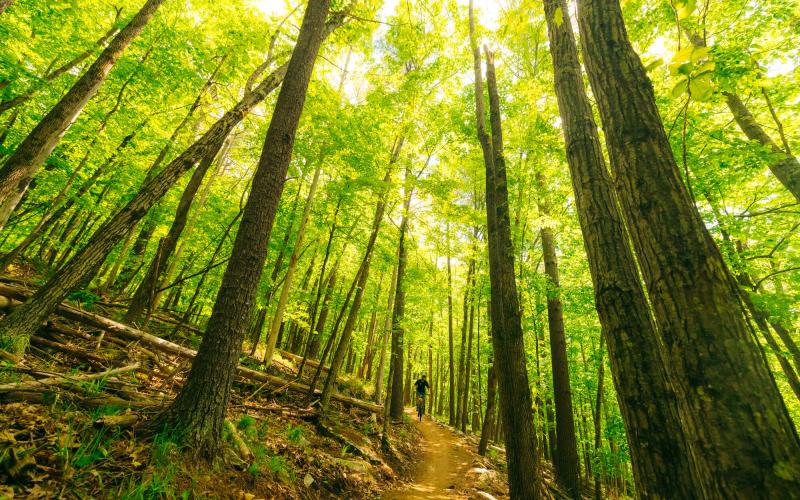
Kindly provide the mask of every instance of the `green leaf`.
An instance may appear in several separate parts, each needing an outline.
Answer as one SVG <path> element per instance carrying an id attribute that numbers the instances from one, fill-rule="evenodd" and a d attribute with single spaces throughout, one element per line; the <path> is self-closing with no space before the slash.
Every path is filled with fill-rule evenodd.
<path id="1" fill-rule="evenodd" d="M 554 15 L 554 20 L 557 26 L 560 27 L 563 25 L 563 12 L 561 8 L 562 7 L 558 7 L 555 12 Z"/>
<path id="2" fill-rule="evenodd" d="M 696 0 L 676 0 L 675 5 L 679 21 L 685 19 L 691 15 L 696 8 Z"/>
<path id="3" fill-rule="evenodd" d="M 700 59 L 707 57 L 710 51 L 710 47 L 692 47 L 691 56 L 691 62 L 696 64 Z"/>
<path id="4" fill-rule="evenodd" d="M 678 82 L 675 86 L 672 91 L 672 96 L 676 98 L 680 96 L 687 91 L 688 87 L 688 80 L 684 79 Z"/>
<path id="5" fill-rule="evenodd" d="M 675 53 L 673 57 L 673 63 L 684 63 L 690 61 L 694 48 L 695 47 L 690 46 L 682 49 Z"/>
<path id="6" fill-rule="evenodd" d="M 709 74 L 705 74 L 689 80 L 689 89 L 693 98 L 699 101 L 707 101 L 713 94 L 713 83 Z"/>

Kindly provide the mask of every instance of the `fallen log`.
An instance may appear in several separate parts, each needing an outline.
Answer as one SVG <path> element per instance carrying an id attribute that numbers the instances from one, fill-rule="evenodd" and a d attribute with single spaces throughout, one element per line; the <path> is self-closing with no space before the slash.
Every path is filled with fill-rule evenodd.
<path id="1" fill-rule="evenodd" d="M 66 344 L 50 340 L 34 335 L 31 338 L 31 342 L 36 345 L 48 347 L 49 348 L 69 355 L 81 361 L 84 361 L 94 368 L 102 369 L 106 368 L 109 361 L 101 357 L 81 349 L 70 346 Z"/>
<path id="2" fill-rule="evenodd" d="M 281 357 L 300 363 L 303 361 L 303 357 L 287 351 L 279 350 L 279 353 Z M 319 362 L 310 358 L 306 358 L 306 365 L 307 365 L 315 369 L 319 367 Z M 329 366 L 323 366 L 322 371 L 329 371 Z"/>
<path id="3" fill-rule="evenodd" d="M 124 324 L 87 311 L 83 311 L 68 305 L 60 304 L 55 312 L 68 319 L 86 324 L 106 331 L 111 334 L 131 340 L 137 340 L 157 350 L 186 358 L 194 358 L 197 352 L 161 338 L 147 333 Z M 243 378 L 279 387 L 287 386 L 287 388 L 296 392 L 308 393 L 310 389 L 307 385 L 296 382 L 287 382 L 284 378 L 277 377 L 239 365 L 237 369 L 238 375 Z M 332 399 L 341 403 L 375 413 L 382 413 L 383 405 L 378 405 L 339 394 L 333 394 Z M 0 295 L 19 299 L 26 300 L 31 292 L 6 285 L 0 284 Z M 319 394 L 320 390 L 314 393 Z"/>
<path id="4" fill-rule="evenodd" d="M 47 387 L 67 385 L 99 379 L 132 371 L 139 367 L 138 362 L 124 367 L 108 370 L 104 372 L 70 376 L 66 375 L 25 382 L 4 384 L 0 385 L 0 392 L 21 392 L 39 389 Z"/>
<path id="5" fill-rule="evenodd" d="M 12 363 L 16 364 L 22 361 L 22 358 L 6 351 L 2 349 L 0 349 L 0 359 L 2 359 Z"/>

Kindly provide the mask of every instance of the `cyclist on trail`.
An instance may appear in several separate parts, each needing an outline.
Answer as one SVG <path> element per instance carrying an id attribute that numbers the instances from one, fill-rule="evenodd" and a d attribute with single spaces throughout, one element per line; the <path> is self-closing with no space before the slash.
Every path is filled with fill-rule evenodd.
<path id="1" fill-rule="evenodd" d="M 427 390 L 430 389 L 430 385 L 427 380 L 424 373 L 414 384 L 416 390 L 418 418 L 421 421 L 425 411 L 425 403 Z"/>

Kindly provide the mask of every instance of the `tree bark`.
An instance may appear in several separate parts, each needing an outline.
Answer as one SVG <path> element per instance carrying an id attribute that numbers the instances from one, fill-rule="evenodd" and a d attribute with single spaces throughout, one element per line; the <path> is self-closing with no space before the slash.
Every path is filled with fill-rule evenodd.
<path id="1" fill-rule="evenodd" d="M 451 427 L 456 427 L 457 416 L 456 411 L 456 376 L 454 342 L 453 311 L 453 301 L 452 278 L 450 248 L 450 227 L 448 222 L 447 227 L 447 272 L 448 294 L 448 357 L 449 375 L 448 384 L 449 388 L 448 409 L 448 422 Z"/>
<path id="2" fill-rule="evenodd" d="M 489 439 L 494 431 L 494 421 L 496 394 L 496 380 L 494 366 L 491 362 L 488 369 L 487 392 L 487 403 L 483 425 L 478 449 L 478 453 L 482 456 L 486 455 Z"/>
<path id="3" fill-rule="evenodd" d="M 246 204 L 229 263 L 200 348 L 184 385 L 173 403 L 158 419 L 161 424 L 173 428 L 194 445 L 195 452 L 210 460 L 217 456 L 222 440 L 222 430 L 233 380 L 248 320 L 251 314 L 266 254 L 268 237 L 271 230 L 293 150 L 294 139 L 317 54 L 325 36 L 325 22 L 329 8 L 329 0 L 320 0 L 307 6 L 296 45 L 291 57 L 266 136 L 259 164 L 254 176 L 250 195 Z"/>
<path id="4" fill-rule="evenodd" d="M 514 269 L 514 258 L 510 229 L 509 208 L 498 95 L 492 54 L 487 49 L 487 67 L 486 72 L 490 106 L 491 139 L 486 132 L 480 57 L 474 31 L 474 15 L 470 1 L 470 36 L 474 62 L 477 133 L 482 149 L 486 173 L 486 201 L 491 291 L 492 338 L 500 396 L 500 406 L 506 430 L 506 456 L 511 497 L 537 499 L 541 497 L 538 444 L 532 411 L 532 403 L 526 365 L 523 335 Z"/>
<path id="5" fill-rule="evenodd" d="M 582 0 L 578 2 L 578 17 L 589 79 L 598 104 L 622 206 L 664 345 L 684 428 L 690 438 L 697 495 L 732 498 L 757 498 L 790 496 L 800 489 L 800 440 L 767 365 L 746 320 L 736 284 L 684 186 L 656 106 L 653 90 L 645 69 L 628 40 L 618 0 Z"/>
<path id="6" fill-rule="evenodd" d="M 5 225 L 9 216 L 25 192 L 37 170 L 50 154 L 58 143 L 65 132 L 81 112 L 90 99 L 94 96 L 124 51 L 141 32 L 160 6 L 165 0 L 148 0 L 128 24 L 111 42 L 83 75 L 16 148 L 0 170 L 0 229 Z"/>
<path id="7" fill-rule="evenodd" d="M 462 432 L 466 433 L 466 429 L 468 420 L 468 406 L 470 390 L 471 365 L 472 355 L 472 346 L 474 331 L 475 272 L 475 261 L 473 256 L 468 265 L 468 271 L 467 290 L 469 291 L 468 310 L 466 301 L 467 295 L 465 291 L 465 305 L 464 326 L 462 330 L 469 332 L 466 341 L 466 351 L 465 358 L 463 362 L 464 366 L 463 373 L 461 377 L 460 400 L 460 414 L 461 418 L 460 423 L 460 427 Z M 462 353 L 464 350 L 464 344 L 462 341 Z"/>
<path id="8" fill-rule="evenodd" d="M 399 232 L 397 270 L 392 318 L 391 354 L 393 377 L 390 382 L 391 388 L 391 399 L 390 416 L 395 420 L 402 419 L 404 408 L 403 385 L 404 339 L 405 327 L 404 323 L 405 313 L 405 276 L 407 261 L 406 237 L 408 229 L 408 221 L 411 199 L 413 192 L 410 183 L 410 167 L 407 166 L 404 185 L 405 197 L 403 205 L 403 212 Z"/>
<path id="9" fill-rule="evenodd" d="M 455 426 L 457 428 L 461 427 L 465 408 L 463 404 L 463 397 L 465 390 L 466 383 L 465 376 L 465 364 L 467 337 L 470 290 L 470 285 L 474 269 L 474 265 L 471 261 L 468 267 L 468 272 L 466 282 L 464 289 L 461 334 L 461 339 L 459 349 L 459 353 L 457 377 L 457 390 Z"/>
<path id="10" fill-rule="evenodd" d="M 549 227 L 543 227 L 540 232 L 544 256 L 545 272 L 548 276 L 547 305 L 553 387 L 556 417 L 556 453 L 554 457 L 557 481 L 573 498 L 579 497 L 581 489 L 580 470 L 569 376 L 569 366 L 563 316 L 563 310 L 560 298 L 560 286 L 555 245 L 553 233 Z M 545 214 L 549 211 L 540 203 L 540 211 Z M 540 177 L 539 182 L 541 189 L 544 184 Z"/>
<path id="11" fill-rule="evenodd" d="M 397 274 L 397 264 L 393 268 L 387 302 L 387 307 L 385 315 L 384 322 L 382 329 L 382 337 L 379 363 L 375 379 L 375 401 L 377 405 L 382 401 L 383 379 L 385 369 L 386 355 L 386 349 L 389 343 L 389 336 L 391 332 L 392 320 L 393 303 L 395 295 Z"/>

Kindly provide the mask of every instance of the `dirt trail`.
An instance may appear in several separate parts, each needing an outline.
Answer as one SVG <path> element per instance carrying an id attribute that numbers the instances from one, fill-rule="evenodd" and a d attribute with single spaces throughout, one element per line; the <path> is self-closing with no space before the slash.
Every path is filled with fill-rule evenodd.
<path id="1" fill-rule="evenodd" d="M 413 475 L 414 483 L 408 484 L 401 488 L 387 492 L 381 498 L 388 500 L 421 499 L 465 499 L 469 497 L 455 493 L 464 482 L 466 472 L 470 469 L 473 458 L 463 441 L 449 429 L 441 426 L 434 422 L 427 415 L 420 423 L 413 414 L 415 424 L 422 434 L 424 439 L 419 445 L 424 451 L 424 455 Z"/>

